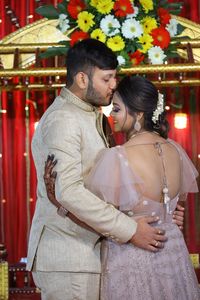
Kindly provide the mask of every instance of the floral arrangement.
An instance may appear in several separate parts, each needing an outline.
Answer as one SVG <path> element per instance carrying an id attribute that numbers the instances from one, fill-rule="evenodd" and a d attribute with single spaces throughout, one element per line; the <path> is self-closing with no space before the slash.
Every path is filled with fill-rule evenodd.
<path id="1" fill-rule="evenodd" d="M 64 0 L 55 7 L 51 5 L 42 6 L 37 9 L 37 13 L 49 19 L 59 19 L 58 28 L 69 37 L 70 41 L 61 41 L 67 48 L 71 47 L 78 41 L 88 38 L 92 38 L 97 39 L 104 43 L 115 52 L 120 66 L 130 67 L 134 65 L 147 63 L 154 64 L 163 64 L 168 58 L 176 55 L 175 46 L 171 44 L 171 40 L 181 33 L 183 28 L 171 14 L 178 14 L 182 3 L 168 3 L 168 0 L 86 0 Z M 48 49 L 45 57 L 66 53 L 66 49 L 61 48 Z"/>

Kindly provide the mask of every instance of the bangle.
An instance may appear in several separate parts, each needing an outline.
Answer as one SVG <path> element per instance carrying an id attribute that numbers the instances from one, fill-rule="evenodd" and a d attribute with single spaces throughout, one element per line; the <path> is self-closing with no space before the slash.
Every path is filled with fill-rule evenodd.
<path id="1" fill-rule="evenodd" d="M 58 215 L 64 218 L 67 216 L 68 212 L 68 211 L 65 207 L 61 206 L 57 209 L 57 211 Z"/>

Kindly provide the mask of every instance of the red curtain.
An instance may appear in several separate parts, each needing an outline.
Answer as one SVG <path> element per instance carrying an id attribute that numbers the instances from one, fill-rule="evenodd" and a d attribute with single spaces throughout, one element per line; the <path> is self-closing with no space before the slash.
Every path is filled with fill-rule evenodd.
<path id="1" fill-rule="evenodd" d="M 3 91 L 0 95 L 0 163 L 0 224 L 1 228 L 0 233 L 0 242 L 4 243 L 8 251 L 9 258 L 9 262 L 17 262 L 27 254 L 27 242 L 31 219 L 34 211 L 36 196 L 36 175 L 30 151 L 30 145 L 32 136 L 34 132 L 34 126 L 54 97 L 54 92 L 32 92 L 28 94 L 24 92 L 14 91 L 7 92 Z M 199 88 L 187 88 L 180 92 L 180 96 L 184 101 L 184 107 L 189 116 L 189 124 L 186 130 L 175 130 L 173 123 L 173 119 L 175 111 L 169 113 L 169 119 L 171 126 L 171 131 L 170 135 L 184 147 L 193 160 L 197 167 L 199 167 L 199 160 L 197 157 L 200 152 L 199 138 L 197 134 L 200 130 L 199 106 L 200 94 Z M 12 24 L 10 15 L 6 14 L 6 4 L 10 7 L 18 19 L 21 27 L 39 18 L 35 13 L 36 7 L 42 2 L 45 4 L 55 4 L 61 1 L 51 0 L 47 1 L 21 0 L 19 6 L 19 1 L 13 0 L 0 0 L 0 39 L 12 32 L 18 29 Z M 200 252 L 200 242 L 199 238 L 200 226 L 200 219 L 198 216 L 200 210 L 198 198 L 192 197 L 187 205 L 186 224 L 185 234 L 188 245 L 191 252 Z M 183 16 L 199 23 L 200 15 L 199 0 L 184 0 Z M 176 102 L 174 91 L 167 92 L 167 98 L 169 103 Z M 118 143 L 122 142 L 122 136 L 117 136 Z M 195 96 L 192 101 L 192 92 Z M 27 17 L 33 14 L 33 18 Z M 191 105 L 196 108 L 193 111 Z M 4 109 L 7 113 L 2 113 Z"/>
<path id="2" fill-rule="evenodd" d="M 199 138 L 200 126 L 200 107 L 199 103 L 200 99 L 200 87 L 191 87 L 189 88 L 182 88 L 179 96 L 182 100 L 183 104 L 183 111 L 187 114 L 188 120 L 187 127 L 184 129 L 176 129 L 174 126 L 174 118 L 176 110 L 168 114 L 168 118 L 171 128 L 170 132 L 169 137 L 177 141 L 186 151 L 189 156 L 192 160 L 199 172 L 200 170 L 200 160 L 199 156 L 200 152 L 200 142 Z M 185 217 L 185 224 L 184 233 L 185 237 L 190 253 L 200 253 L 200 201 L 200 197 L 199 193 L 197 194 L 190 194 L 185 205 L 186 210 Z M 173 99 L 169 99 L 169 102 L 173 101 Z M 200 178 L 198 178 L 198 183 L 200 183 Z M 173 96 L 173 93 L 170 94 Z"/>

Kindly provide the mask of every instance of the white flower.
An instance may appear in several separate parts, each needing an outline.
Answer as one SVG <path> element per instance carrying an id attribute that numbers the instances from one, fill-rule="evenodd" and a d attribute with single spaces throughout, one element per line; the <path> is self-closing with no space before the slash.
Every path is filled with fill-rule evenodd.
<path id="1" fill-rule="evenodd" d="M 127 18 L 132 18 L 137 16 L 139 11 L 139 9 L 136 5 L 135 7 L 134 4 L 132 6 L 134 10 L 134 13 L 133 14 L 129 14 L 128 13 Z"/>
<path id="2" fill-rule="evenodd" d="M 168 31 L 170 35 L 170 37 L 175 37 L 173 36 L 177 35 L 177 27 L 178 23 L 176 19 L 172 18 L 171 17 L 169 24 L 167 24 L 166 28 Z"/>
<path id="3" fill-rule="evenodd" d="M 108 36 L 110 36 L 110 37 L 115 35 L 119 33 L 120 24 L 118 20 L 115 18 L 113 17 L 115 16 L 108 14 L 110 15 L 108 15 L 104 18 L 101 20 L 100 25 L 101 30 Z"/>
<path id="4" fill-rule="evenodd" d="M 68 20 L 66 15 L 64 14 L 60 14 L 59 17 L 59 23 L 58 25 L 62 33 L 66 32 L 70 27 L 69 22 L 69 20 Z"/>
<path id="5" fill-rule="evenodd" d="M 122 55 L 118 55 L 117 58 L 118 62 L 120 66 L 125 64 L 125 59 Z"/>
<path id="6" fill-rule="evenodd" d="M 163 50 L 158 46 L 155 46 L 153 47 L 148 50 L 148 56 L 150 60 L 151 64 L 163 64 L 164 60 L 166 57 L 166 55 L 165 55 Z"/>
<path id="7" fill-rule="evenodd" d="M 138 37 L 142 35 L 143 34 L 143 30 L 142 26 L 141 26 L 139 21 L 135 21 L 137 20 L 130 18 L 132 19 L 127 19 L 123 22 L 122 27 L 122 33 L 124 37 L 130 39 Z"/>

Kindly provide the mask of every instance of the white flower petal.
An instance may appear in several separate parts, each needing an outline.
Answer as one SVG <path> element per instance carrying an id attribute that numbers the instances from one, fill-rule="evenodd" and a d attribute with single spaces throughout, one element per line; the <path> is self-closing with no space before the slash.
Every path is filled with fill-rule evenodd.
<path id="1" fill-rule="evenodd" d="M 122 33 L 125 38 L 130 39 L 136 38 L 142 35 L 143 33 L 143 29 L 139 21 L 134 20 L 136 19 L 130 18 L 125 20 L 122 25 Z"/>
<path id="2" fill-rule="evenodd" d="M 172 18 L 171 17 L 169 24 L 167 24 L 166 28 L 168 31 L 170 35 L 170 37 L 173 37 L 177 35 L 177 29 L 178 23 L 176 19 Z"/>
<path id="3" fill-rule="evenodd" d="M 151 63 L 152 64 L 163 64 L 164 62 L 165 57 L 166 59 L 166 55 L 165 55 L 163 50 L 158 46 L 157 46 L 150 48 L 148 51 L 148 56 Z"/>
<path id="4" fill-rule="evenodd" d="M 59 21 L 64 20 L 68 17 L 64 14 L 59 14 Z"/>
<path id="5" fill-rule="evenodd" d="M 118 55 L 117 58 L 118 62 L 120 66 L 125 64 L 125 59 L 122 55 Z"/>
<path id="6" fill-rule="evenodd" d="M 62 32 L 64 33 L 65 32 L 70 28 L 69 21 L 66 15 L 62 14 L 60 15 L 59 16 L 59 27 L 61 31 Z M 65 18 L 63 17 L 64 15 L 65 17 Z"/>
<path id="7" fill-rule="evenodd" d="M 102 19 L 100 23 L 100 27 L 101 29 L 106 35 L 111 37 L 112 36 L 117 35 L 115 34 L 119 33 L 120 24 L 118 20 L 112 15 L 108 15 Z"/>

